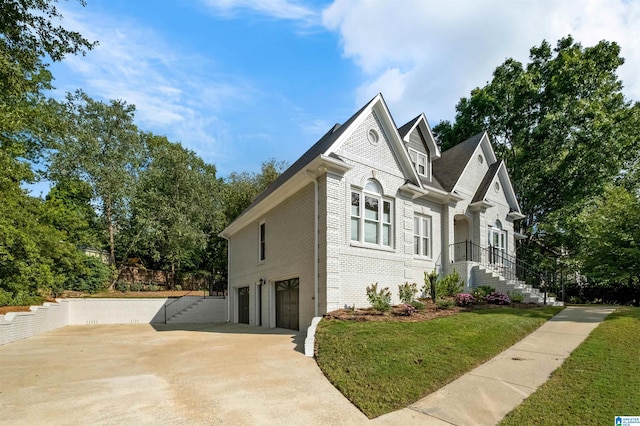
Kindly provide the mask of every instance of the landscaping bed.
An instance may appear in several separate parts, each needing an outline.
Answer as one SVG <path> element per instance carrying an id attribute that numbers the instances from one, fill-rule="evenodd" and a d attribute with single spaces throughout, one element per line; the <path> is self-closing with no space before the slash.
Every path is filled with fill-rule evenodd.
<path id="1" fill-rule="evenodd" d="M 384 315 L 376 315 L 372 312 L 343 310 L 331 313 L 319 323 L 316 334 L 316 357 L 319 367 L 336 388 L 340 391 L 366 415 L 371 418 L 405 407 L 427 395 L 488 360 L 529 334 L 560 311 L 563 307 L 530 307 L 526 309 L 491 305 L 481 305 L 472 307 L 445 309 L 429 309 L 426 305 L 424 310 L 403 319 L 396 309 Z"/>

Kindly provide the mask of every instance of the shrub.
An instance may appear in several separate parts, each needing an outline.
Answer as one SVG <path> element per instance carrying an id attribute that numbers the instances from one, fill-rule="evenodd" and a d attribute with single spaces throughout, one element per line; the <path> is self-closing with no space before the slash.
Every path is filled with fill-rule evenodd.
<path id="1" fill-rule="evenodd" d="M 177 291 L 181 291 L 182 290 L 182 286 L 179 284 L 178 283 L 175 287 L 176 292 Z"/>
<path id="2" fill-rule="evenodd" d="M 388 312 L 391 308 L 391 293 L 388 288 L 380 289 L 378 292 L 378 283 L 376 283 L 366 288 L 367 298 L 372 307 L 376 310 L 382 312 Z"/>
<path id="3" fill-rule="evenodd" d="M 508 297 L 509 297 L 511 302 L 521 303 L 524 302 L 525 297 L 524 296 L 523 294 L 515 292 L 507 292 Z"/>
<path id="4" fill-rule="evenodd" d="M 148 288 L 149 291 L 152 292 L 157 292 L 159 289 L 160 288 L 156 285 L 149 285 Z"/>
<path id="5" fill-rule="evenodd" d="M 125 292 L 129 289 L 129 285 L 126 282 L 122 281 L 117 281 L 115 285 L 115 289 L 118 291 Z"/>
<path id="6" fill-rule="evenodd" d="M 460 293 L 456 295 L 455 296 L 455 305 L 464 307 L 469 306 L 475 303 L 476 301 L 475 297 L 473 295 L 465 293 Z"/>
<path id="7" fill-rule="evenodd" d="M 453 308 L 455 304 L 454 300 L 446 299 L 441 299 L 436 301 L 436 304 L 439 309 L 449 309 Z"/>
<path id="8" fill-rule="evenodd" d="M 488 295 L 485 298 L 486 301 L 491 304 L 502 305 L 507 305 L 511 302 L 508 295 L 505 294 L 500 292 L 493 292 Z"/>
<path id="9" fill-rule="evenodd" d="M 488 295 L 496 291 L 496 289 L 490 286 L 486 285 L 482 286 L 480 286 L 475 289 L 473 293 L 474 297 L 476 297 L 476 299 L 483 299 Z"/>
<path id="10" fill-rule="evenodd" d="M 450 297 L 454 296 L 459 293 L 462 292 L 463 286 L 458 273 L 455 269 L 454 271 L 443 278 L 437 282 L 437 293 L 439 297 Z"/>
<path id="11" fill-rule="evenodd" d="M 414 300 L 417 293 L 418 293 L 417 284 L 415 283 L 410 283 L 406 282 L 403 284 L 399 285 L 398 292 L 399 290 L 399 298 L 402 303 L 409 304 Z"/>
<path id="12" fill-rule="evenodd" d="M 143 285 L 139 283 L 132 283 L 129 287 L 131 292 L 139 292 L 143 289 Z"/>
<path id="13" fill-rule="evenodd" d="M 410 316 L 417 311 L 415 307 L 414 307 L 410 304 L 404 304 L 402 305 L 403 311 L 403 315 L 408 316 Z"/>
<path id="14" fill-rule="evenodd" d="M 420 311 L 424 310 L 425 304 L 419 301 L 415 300 L 410 303 L 411 307 L 412 306 L 417 310 L 415 311 Z"/>
<path id="15" fill-rule="evenodd" d="M 435 301 L 437 296 L 437 285 L 438 275 L 435 269 L 430 273 L 424 272 L 424 285 L 422 289 L 424 294 L 428 294 L 431 298 L 431 299 Z"/>

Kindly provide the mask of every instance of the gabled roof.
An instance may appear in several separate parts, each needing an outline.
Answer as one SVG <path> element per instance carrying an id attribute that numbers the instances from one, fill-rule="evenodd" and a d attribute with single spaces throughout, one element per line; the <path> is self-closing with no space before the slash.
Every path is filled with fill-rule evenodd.
<path id="1" fill-rule="evenodd" d="M 502 159 L 501 161 L 491 164 L 489 168 L 477 190 L 471 202 L 483 201 L 490 186 L 494 178 L 500 167 L 503 163 Z"/>
<path id="2" fill-rule="evenodd" d="M 449 192 L 453 190 L 460 177 L 476 148 L 482 140 L 486 133 L 482 132 L 451 148 L 443 152 L 440 158 L 433 162 L 433 176 L 441 185 L 444 189 Z"/>
<path id="3" fill-rule="evenodd" d="M 404 125 L 399 128 L 398 131 L 402 139 L 406 138 L 405 137 L 414 126 L 421 116 L 419 115 Z"/>
<path id="4" fill-rule="evenodd" d="M 435 160 L 441 157 L 441 152 L 424 113 L 422 113 L 398 129 L 398 133 L 404 142 L 408 143 L 412 132 L 416 131 L 420 134 L 421 138 L 426 145 L 426 148 L 429 153 L 432 160 Z"/>

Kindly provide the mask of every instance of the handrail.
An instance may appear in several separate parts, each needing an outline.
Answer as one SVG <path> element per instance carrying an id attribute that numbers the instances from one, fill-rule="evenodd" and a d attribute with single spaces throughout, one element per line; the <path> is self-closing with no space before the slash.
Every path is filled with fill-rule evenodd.
<path id="1" fill-rule="evenodd" d="M 511 255 L 499 248 L 494 246 L 484 247 L 467 240 L 462 242 L 455 243 L 450 245 L 452 263 L 464 261 L 469 261 L 477 263 L 486 268 L 493 270 L 508 280 L 518 280 L 523 281 L 535 288 L 537 288 L 544 292 L 545 305 L 547 295 L 548 283 L 550 282 L 548 274 L 538 268 Z"/>
<path id="2" fill-rule="evenodd" d="M 199 298 L 194 302 L 185 306 L 181 306 L 184 304 L 180 302 L 187 299 L 184 299 L 188 297 L 192 298 L 196 296 L 191 295 L 191 293 L 201 291 L 200 289 L 196 290 L 191 290 L 185 294 L 178 298 L 177 298 L 169 303 L 164 305 L 164 323 L 166 324 L 168 319 L 170 319 L 197 302 L 200 298 Z M 178 302 L 177 308 L 173 307 L 171 315 L 168 316 L 167 309 L 172 306 Z M 202 299 L 206 299 L 206 289 L 203 289 Z"/>

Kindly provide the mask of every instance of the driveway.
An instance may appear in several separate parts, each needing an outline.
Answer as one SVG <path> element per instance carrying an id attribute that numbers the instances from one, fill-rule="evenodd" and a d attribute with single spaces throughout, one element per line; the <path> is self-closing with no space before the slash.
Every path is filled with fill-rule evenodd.
<path id="1" fill-rule="evenodd" d="M 313 359 L 307 358 L 302 354 L 304 337 L 288 330 L 274 329 L 270 330 L 238 324 L 176 326 L 139 324 L 126 325 L 104 325 L 70 326 L 0 347 L 0 424 L 114 424 L 240 424 L 368 424 L 366 417 L 335 389 L 324 377 Z"/>

